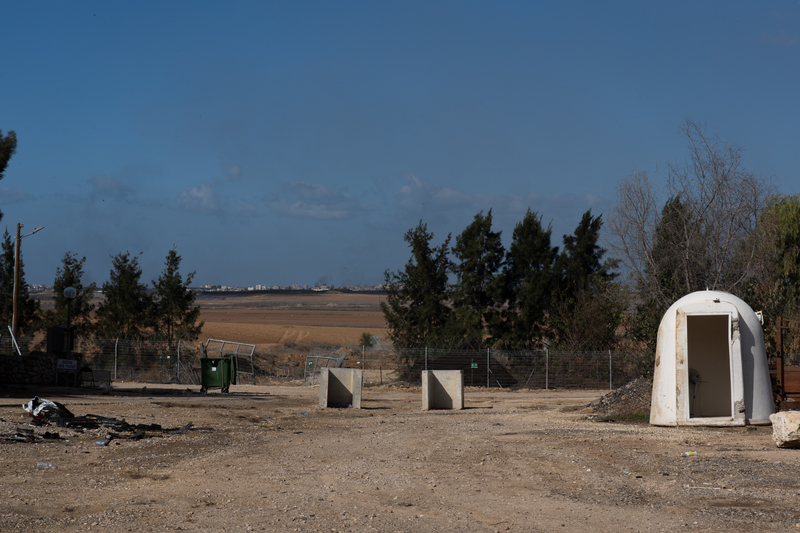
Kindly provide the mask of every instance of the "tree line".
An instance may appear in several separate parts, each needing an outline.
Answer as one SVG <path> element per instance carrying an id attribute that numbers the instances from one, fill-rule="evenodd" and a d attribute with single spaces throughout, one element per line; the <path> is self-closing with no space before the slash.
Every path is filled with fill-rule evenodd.
<path id="1" fill-rule="evenodd" d="M 384 272 L 387 300 L 381 305 L 395 346 L 414 346 L 426 343 L 534 348 L 546 344 L 565 350 L 623 349 L 636 354 L 644 372 L 651 371 L 659 324 L 668 307 L 679 298 L 694 291 L 709 289 L 730 292 L 765 314 L 767 335 L 777 316 L 800 319 L 800 195 L 781 195 L 770 181 L 745 169 L 742 162 L 742 147 L 708 134 L 704 125 L 687 119 L 680 128 L 689 150 L 685 162 L 667 164 L 666 171 L 653 179 L 644 172 L 634 172 L 618 182 L 616 203 L 603 242 L 614 255 L 608 258 L 599 238 L 604 218 L 585 212 L 573 234 L 563 236 L 561 249 L 551 244 L 552 225 L 544 226 L 540 214 L 529 211 L 514 229 L 508 250 L 502 246 L 500 232 L 492 231 L 492 211 L 478 213 L 452 244 L 450 234 L 437 246 L 423 221 L 403 236 L 412 253 L 404 269 Z"/>
<path id="2" fill-rule="evenodd" d="M 39 301 L 31 298 L 24 274 L 24 263 L 21 254 L 19 260 L 19 278 L 17 304 L 17 321 L 19 334 L 29 336 L 55 325 L 65 325 L 68 321 L 78 327 L 81 335 L 102 338 L 144 339 L 166 341 L 171 344 L 180 340 L 192 341 L 199 336 L 203 323 L 198 323 L 200 308 L 194 305 L 196 294 L 188 288 L 196 272 L 191 272 L 184 279 L 179 272 L 181 258 L 173 248 L 167 254 L 164 268 L 157 280 L 152 280 L 152 290 L 141 281 L 142 272 L 137 257 L 127 252 L 113 256 L 109 280 L 102 285 L 104 299 L 96 308 L 92 301 L 96 286 L 95 282 L 85 286 L 82 281 L 85 256 L 79 259 L 73 252 L 66 252 L 54 280 L 54 309 L 41 311 Z M 11 324 L 13 311 L 13 292 L 15 272 L 15 246 L 7 228 L 3 236 L 0 255 L 0 323 Z M 0 129 L 0 179 L 4 178 L 4 172 L 17 147 L 17 137 L 13 130 L 4 135 Z M 66 287 L 74 287 L 78 295 L 70 302 L 63 294 Z"/>
<path id="3" fill-rule="evenodd" d="M 438 246 L 433 245 L 433 236 L 423 221 L 403 237 L 411 249 L 411 257 L 404 269 L 396 272 L 386 271 L 384 277 L 387 298 L 382 307 L 393 343 L 402 347 L 434 342 L 472 346 L 541 347 L 545 341 L 570 349 L 590 350 L 605 348 L 622 316 L 623 304 L 617 293 L 616 261 L 604 259 L 606 250 L 598 244 L 602 216 L 593 216 L 590 210 L 584 213 L 574 233 L 563 237 L 563 248 L 551 245 L 552 225 L 543 226 L 541 214 L 529 211 L 514 229 L 509 250 L 504 249 L 500 232 L 492 230 L 492 209 L 485 214 L 480 211 L 450 247 L 451 234 Z M 573 335 L 579 328 L 587 335 Z"/>
<path id="4" fill-rule="evenodd" d="M 181 258 L 174 249 L 169 251 L 165 259 L 164 269 L 149 288 L 141 279 L 142 273 L 137 256 L 124 252 L 113 257 L 109 280 L 102 285 L 103 299 L 96 307 L 92 300 L 97 287 L 95 283 L 83 284 L 85 256 L 80 258 L 72 252 L 66 252 L 54 280 L 54 309 L 42 310 L 39 302 L 31 297 L 24 279 L 24 264 L 20 256 L 20 283 L 18 289 L 17 323 L 22 336 L 31 336 L 52 326 L 70 323 L 78 326 L 79 336 L 101 338 L 122 338 L 130 340 L 158 340 L 173 344 L 180 340 L 193 342 L 200 334 L 203 324 L 199 322 L 200 308 L 194 305 L 196 296 L 189 287 L 195 273 L 191 272 L 184 278 L 180 272 Z M 10 324 L 12 316 L 14 272 L 14 248 L 12 239 L 6 229 L 3 239 L 0 257 L 0 321 Z M 76 289 L 76 297 L 70 301 L 63 295 L 67 286 Z"/>

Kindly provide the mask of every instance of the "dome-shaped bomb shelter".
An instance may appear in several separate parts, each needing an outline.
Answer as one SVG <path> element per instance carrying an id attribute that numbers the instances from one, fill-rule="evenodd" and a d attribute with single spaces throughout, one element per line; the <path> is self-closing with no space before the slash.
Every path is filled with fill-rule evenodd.
<path id="1" fill-rule="evenodd" d="M 734 295 L 717 291 L 698 291 L 685 296 L 674 303 L 662 318 L 658 333 L 650 417 L 650 424 L 668 426 L 680 425 L 731 426 L 770 424 L 769 415 L 775 412 L 761 322 L 753 310 L 743 301 Z"/>

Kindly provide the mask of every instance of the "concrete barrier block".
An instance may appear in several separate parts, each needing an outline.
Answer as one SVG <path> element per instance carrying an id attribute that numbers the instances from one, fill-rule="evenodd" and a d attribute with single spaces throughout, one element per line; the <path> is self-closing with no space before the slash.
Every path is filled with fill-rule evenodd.
<path id="1" fill-rule="evenodd" d="M 445 409 L 460 410 L 464 408 L 464 388 L 463 371 L 459 370 L 433 370 L 422 372 L 422 410 L 439 409 Z"/>
<path id="2" fill-rule="evenodd" d="M 321 408 L 336 407 L 350 407 L 360 409 L 361 405 L 363 378 L 363 369 L 331 368 L 323 368 L 320 377 L 319 404 Z"/>

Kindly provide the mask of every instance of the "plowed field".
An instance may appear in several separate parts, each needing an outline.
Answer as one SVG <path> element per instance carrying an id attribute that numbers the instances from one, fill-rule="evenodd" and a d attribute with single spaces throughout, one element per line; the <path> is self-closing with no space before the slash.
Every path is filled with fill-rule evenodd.
<path id="1" fill-rule="evenodd" d="M 213 293 L 205 293 L 198 298 L 197 303 L 201 308 L 201 319 L 204 323 L 201 339 L 213 338 L 254 344 L 261 348 L 276 344 L 307 343 L 356 344 L 363 333 L 368 332 L 386 339 L 386 324 L 379 306 L 383 295 L 329 292 L 315 293 L 292 293 L 229 294 L 221 297 Z"/>

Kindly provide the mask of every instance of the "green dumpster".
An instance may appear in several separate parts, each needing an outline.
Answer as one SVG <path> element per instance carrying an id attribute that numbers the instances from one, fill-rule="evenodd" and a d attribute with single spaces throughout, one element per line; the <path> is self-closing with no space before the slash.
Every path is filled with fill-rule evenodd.
<path id="1" fill-rule="evenodd" d="M 229 384 L 236 385 L 237 383 L 237 361 L 235 357 L 232 356 L 227 358 L 228 362 L 228 368 L 230 373 L 229 376 Z"/>
<path id="2" fill-rule="evenodd" d="M 228 393 L 231 382 L 231 358 L 201 358 L 201 392 L 205 392 L 211 388 L 221 388 L 223 393 Z"/>

